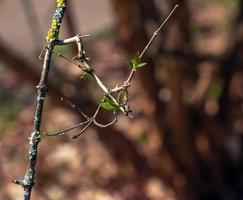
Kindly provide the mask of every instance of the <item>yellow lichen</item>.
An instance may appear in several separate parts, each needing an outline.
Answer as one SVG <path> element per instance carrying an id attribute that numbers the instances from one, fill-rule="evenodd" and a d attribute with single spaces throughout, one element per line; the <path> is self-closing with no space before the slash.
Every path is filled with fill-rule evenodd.
<path id="1" fill-rule="evenodd" d="M 57 9 L 55 14 L 54 17 L 53 21 L 52 19 L 51 29 L 49 29 L 49 30 L 46 37 L 46 41 L 49 42 L 54 39 L 57 39 L 59 30 L 58 20 L 60 19 L 56 18 L 58 17 L 62 15 L 60 12 L 59 14 L 60 10 Z M 62 9 L 61 8 L 66 6 L 66 0 L 56 0 L 56 4 L 57 8 L 58 8 Z M 58 16 L 56 17 L 55 17 L 56 14 Z M 57 11 L 58 11 L 59 11 L 58 13 Z"/>
<path id="2" fill-rule="evenodd" d="M 58 28 L 57 24 L 58 26 L 58 24 L 56 20 L 54 18 L 52 21 L 51 28 L 54 29 Z"/>
<path id="3" fill-rule="evenodd" d="M 52 29 L 50 29 L 47 34 L 46 41 L 49 41 L 55 38 L 56 36 L 55 37 L 56 34 L 54 30 Z"/>
<path id="4" fill-rule="evenodd" d="M 46 41 L 49 41 L 53 39 L 56 39 L 58 32 L 58 24 L 57 20 L 53 19 L 52 21 L 51 28 L 48 32 L 47 34 Z"/>
<path id="5" fill-rule="evenodd" d="M 66 1 L 67 0 L 56 0 L 56 3 L 57 7 L 65 7 Z"/>

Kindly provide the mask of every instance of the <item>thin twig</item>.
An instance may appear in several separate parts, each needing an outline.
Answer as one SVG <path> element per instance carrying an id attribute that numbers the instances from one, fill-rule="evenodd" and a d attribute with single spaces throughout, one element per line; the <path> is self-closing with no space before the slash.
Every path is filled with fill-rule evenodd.
<path id="1" fill-rule="evenodd" d="M 85 72 L 92 76 L 96 81 L 96 82 L 98 85 L 102 90 L 115 104 L 119 105 L 119 104 L 115 98 L 111 95 L 111 93 L 110 89 L 107 88 L 103 82 L 97 75 L 96 73 L 92 68 L 87 62 L 86 60 L 81 60 L 81 63 L 79 64 L 74 61 L 71 59 L 67 57 L 60 54 L 61 53 L 56 52 L 52 49 L 51 51 L 56 54 L 60 57 L 73 64 L 77 66 L 83 70 Z M 62 41 L 68 41 L 67 45 L 68 44 L 70 44 L 70 42 L 75 42 L 75 44 L 77 40 L 75 38 L 79 36 L 75 36 L 75 37 L 68 39 Z M 121 107 L 119 109 L 124 113 L 127 115 L 126 111 Z M 55 44 L 63 44 L 63 42 L 58 42 Z M 84 48 L 79 48 L 82 49 Z M 127 85 L 129 85 L 128 83 Z"/>
<path id="2" fill-rule="evenodd" d="M 117 118 L 115 110 L 113 113 L 114 115 L 114 119 L 110 122 L 106 124 L 103 124 L 99 123 L 95 120 L 94 119 L 94 124 L 99 127 L 101 128 L 105 128 L 110 126 L 117 122 Z"/>
<path id="3" fill-rule="evenodd" d="M 64 101 L 74 109 L 76 108 L 77 110 L 84 118 L 89 119 L 89 117 L 82 111 L 81 110 L 81 109 L 74 104 L 73 104 L 69 101 L 63 98 L 61 98 L 61 101 Z"/>
<path id="4" fill-rule="evenodd" d="M 178 8 L 179 4 L 176 4 L 172 10 L 163 22 L 159 27 L 153 34 L 151 38 L 144 48 L 142 52 L 139 56 L 140 60 L 141 59 L 154 40 L 158 35 L 159 32 L 169 19 L 175 11 Z M 135 72 L 135 69 L 132 69 L 129 75 L 127 80 L 125 82 L 129 83 L 129 81 L 130 83 L 132 79 Z"/>
<path id="5" fill-rule="evenodd" d="M 65 134 L 64 133 L 77 128 L 91 121 L 89 120 L 87 120 L 71 127 L 54 133 L 42 133 L 48 136 L 57 136 Z"/>
<path id="6" fill-rule="evenodd" d="M 50 49 L 47 47 L 44 48 L 51 50 L 49 51 L 53 51 L 51 52 L 57 55 L 57 56 L 67 61 L 68 62 L 72 63 L 73 64 L 82 69 L 81 65 L 77 63 L 74 61 L 72 61 L 74 60 L 69 58 L 65 56 L 64 56 L 61 54 L 52 49 Z"/>
<path id="7" fill-rule="evenodd" d="M 114 110 L 114 118 L 110 123 L 106 124 L 97 123 L 96 118 L 100 110 L 101 106 L 100 104 L 92 117 L 87 117 L 78 107 L 67 100 L 65 100 L 68 104 L 74 108 L 78 108 L 78 110 L 86 116 L 84 117 L 88 119 L 87 120 L 73 126 L 69 128 L 53 133 L 44 133 L 45 135 L 50 136 L 57 136 L 64 135 L 65 133 L 77 128 L 81 126 L 85 125 L 80 132 L 72 136 L 73 139 L 75 139 L 79 137 L 89 126 L 93 124 L 101 128 L 105 128 L 114 124 L 117 120 L 116 112 Z"/>
<path id="8" fill-rule="evenodd" d="M 139 56 L 140 58 L 141 59 L 146 51 L 150 46 L 155 38 L 156 37 L 157 37 L 159 32 L 162 28 L 167 22 L 172 15 L 178 7 L 179 5 L 180 4 L 176 4 L 172 10 L 163 22 L 159 27 L 153 34 L 153 35 L 143 50 Z"/>
<path id="9" fill-rule="evenodd" d="M 115 88 L 111 89 L 110 90 L 111 95 L 112 93 L 116 93 L 124 90 L 131 86 L 131 83 L 130 82 L 126 82 L 126 81 L 122 84 L 124 85 L 118 86 L 118 84 Z"/>
<path id="10" fill-rule="evenodd" d="M 94 121 L 96 117 L 97 116 L 101 106 L 99 105 L 94 114 L 90 119 L 89 123 L 82 129 L 79 133 L 72 136 L 72 139 L 76 139 L 77 138 L 86 130 L 87 130 L 87 129 Z"/>
<path id="11" fill-rule="evenodd" d="M 89 122 L 79 133 L 72 136 L 72 139 L 76 139 L 83 133 L 87 130 L 87 129 L 93 122 L 91 119 Z"/>

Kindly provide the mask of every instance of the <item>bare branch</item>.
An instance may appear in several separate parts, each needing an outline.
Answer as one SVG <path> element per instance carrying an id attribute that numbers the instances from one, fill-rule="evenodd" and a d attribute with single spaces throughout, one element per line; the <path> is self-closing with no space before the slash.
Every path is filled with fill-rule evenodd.
<path id="1" fill-rule="evenodd" d="M 81 134 L 85 132 L 89 126 L 93 123 L 93 120 L 89 121 L 89 122 L 79 133 L 72 136 L 72 139 L 74 139 L 78 138 Z"/>
<path id="2" fill-rule="evenodd" d="M 85 121 L 71 127 L 54 133 L 42 133 L 48 136 L 57 136 L 62 135 L 67 132 L 71 130 L 75 129 L 85 124 L 90 122 L 89 118 L 88 120 Z"/>
<path id="3" fill-rule="evenodd" d="M 124 85 L 118 86 L 118 85 L 114 88 L 110 90 L 111 95 L 112 93 L 116 93 L 126 89 L 131 86 L 131 83 L 130 82 L 126 82 L 126 81 L 122 84 Z"/>
<path id="4" fill-rule="evenodd" d="M 89 119 L 89 117 L 82 111 L 81 110 L 81 109 L 74 104 L 73 104 L 69 101 L 63 98 L 61 98 L 61 101 L 64 101 L 74 109 L 76 108 L 76 109 L 84 118 Z"/>
<path id="5" fill-rule="evenodd" d="M 159 32 L 169 19 L 178 7 L 179 5 L 180 4 L 176 4 L 172 10 L 163 22 L 159 27 L 153 34 L 153 35 L 143 50 L 139 56 L 140 58 L 141 59 L 146 51 L 150 46 L 155 38 L 157 37 Z"/>
<path id="6" fill-rule="evenodd" d="M 95 119 L 93 123 L 97 126 L 101 128 L 105 128 L 110 126 L 117 122 L 117 118 L 115 110 L 113 113 L 114 114 L 114 118 L 111 122 L 107 124 L 104 124 L 98 123 Z"/>
<path id="7" fill-rule="evenodd" d="M 141 59 L 154 40 L 158 35 L 159 32 L 169 19 L 175 11 L 178 8 L 179 4 L 176 4 L 172 10 L 163 22 L 159 27 L 153 34 L 151 38 L 144 48 L 140 55 L 139 56 L 140 60 Z M 135 69 L 132 69 L 126 81 L 124 82 L 129 82 L 127 83 L 131 82 L 132 79 L 135 72 Z"/>
<path id="8" fill-rule="evenodd" d="M 89 126 L 93 124 L 101 128 L 105 128 L 115 123 L 117 120 L 116 112 L 114 110 L 114 118 L 111 122 L 107 124 L 103 124 L 97 123 L 96 118 L 100 110 L 101 106 L 100 104 L 92 117 L 88 117 L 85 115 L 87 119 L 87 120 L 80 123 L 69 128 L 59 131 L 55 133 L 42 133 L 48 136 L 58 136 L 63 135 L 67 132 L 82 126 L 85 125 L 82 129 L 80 132 L 72 136 L 73 139 L 75 139 L 79 137 Z M 79 111 L 80 109 L 73 104 L 66 100 L 66 102 L 74 108 L 78 108 Z M 88 124 L 86 125 L 84 124 Z"/>
<path id="9" fill-rule="evenodd" d="M 82 69 L 86 73 L 93 77 L 97 84 L 104 93 L 104 96 L 108 97 L 115 105 L 122 105 L 118 108 L 127 116 L 133 118 L 130 107 L 128 103 L 128 99 L 126 99 L 127 92 L 127 88 L 131 86 L 131 81 L 133 76 L 136 69 L 132 69 L 127 80 L 120 86 L 117 85 L 114 89 L 108 89 L 103 82 L 98 76 L 93 68 L 89 65 L 88 60 L 85 54 L 84 46 L 82 42 L 82 38 L 89 37 L 91 35 L 80 35 L 80 34 L 73 37 L 67 39 L 61 40 L 58 39 L 54 41 L 55 45 L 65 45 L 73 43 L 77 44 L 78 50 L 78 54 L 74 57 L 80 60 L 80 63 L 75 62 L 74 60 L 64 56 L 56 52 L 52 49 L 48 49 L 52 52 L 56 54 L 60 57 Z M 78 137 L 92 124 L 97 126 L 103 128 L 107 127 L 115 123 L 117 120 L 116 112 L 114 110 L 114 119 L 110 123 L 106 124 L 101 124 L 96 121 L 96 117 L 100 109 L 101 105 L 100 103 L 97 109 L 92 117 L 89 117 L 85 114 L 78 108 L 79 113 L 87 120 L 69 128 L 52 134 L 45 134 L 49 136 L 54 136 L 61 135 L 80 126 L 85 125 L 81 131 L 77 134 L 73 135 L 74 139 Z M 142 52 L 139 56 L 140 60 L 146 51 L 150 46 L 159 32 L 174 12 L 178 6 L 178 3 L 159 27 L 153 34 L 151 38 L 144 48 Z M 77 107 L 69 101 L 65 100 L 68 104 L 74 108 Z M 120 103 L 120 97 L 123 93 L 124 103 Z M 118 93 L 118 99 L 113 96 Z"/>
<path id="10" fill-rule="evenodd" d="M 55 45 L 54 43 L 55 39 L 58 39 L 59 33 L 60 28 L 64 14 L 67 0 L 56 0 L 56 9 L 53 17 L 51 29 L 48 32 L 46 39 L 48 48 L 45 53 L 45 57 L 43 63 L 43 67 L 40 81 L 37 87 L 37 103 L 34 122 L 33 131 L 29 139 L 29 145 L 30 143 L 29 152 L 29 163 L 26 174 L 23 179 L 20 179 L 13 181 L 17 184 L 21 185 L 24 190 L 24 195 L 23 200 L 30 200 L 32 189 L 34 185 L 35 179 L 35 168 L 37 160 L 38 147 L 41 137 L 40 129 L 41 125 L 42 114 L 44 105 L 45 97 L 47 92 L 48 86 L 48 77 L 50 66 L 52 55 L 52 50 Z"/>
<path id="11" fill-rule="evenodd" d="M 56 0 L 56 9 L 52 21 L 51 27 L 46 36 L 46 44 L 41 53 L 40 58 L 45 49 L 45 55 L 43 63 L 43 68 L 40 81 L 37 87 L 37 103 L 33 131 L 29 140 L 30 147 L 29 150 L 29 165 L 26 173 L 23 179 L 15 180 L 14 182 L 22 186 L 24 190 L 24 200 L 30 200 L 30 198 L 35 179 L 35 168 L 37 160 L 38 145 L 40 141 L 41 135 L 40 131 L 43 108 L 48 86 L 48 77 L 53 53 L 79 67 L 83 71 L 92 76 L 98 85 L 104 93 L 104 97 L 108 98 L 111 101 L 109 102 L 119 106 L 114 108 L 114 118 L 109 124 L 101 124 L 96 121 L 96 119 L 101 107 L 100 103 L 92 117 L 89 117 L 73 104 L 66 100 L 64 101 L 74 108 L 77 108 L 78 112 L 87 120 L 63 130 L 52 134 L 46 133 L 47 136 L 55 136 L 62 135 L 67 132 L 82 126 L 84 126 L 80 132 L 72 136 L 73 139 L 78 138 L 89 126 L 93 124 L 99 127 L 104 128 L 114 124 L 117 120 L 116 111 L 118 108 L 127 116 L 133 117 L 130 114 L 131 110 L 128 103 L 127 92 L 128 94 L 127 88 L 131 85 L 130 83 L 136 69 L 133 68 L 127 80 L 121 86 L 117 86 L 113 89 L 107 88 L 103 82 L 98 76 L 93 68 L 89 65 L 88 60 L 89 60 L 86 56 L 82 39 L 91 36 L 89 35 L 77 35 L 68 39 L 60 40 L 59 35 L 60 28 L 64 14 L 67 0 Z M 77 44 L 78 49 L 78 53 L 75 57 L 81 62 L 79 63 L 75 62 L 74 60 L 57 53 L 53 50 L 56 45 L 67 45 L 73 43 Z M 158 33 L 176 9 L 178 6 L 177 4 L 168 16 L 155 32 L 139 56 L 140 60 L 153 41 L 158 34 Z M 118 92 L 118 101 L 116 96 Z M 124 98 L 120 98 L 122 94 Z"/>
<path id="12" fill-rule="evenodd" d="M 75 139 L 79 137 L 85 130 L 87 130 L 88 127 L 94 122 L 97 115 L 100 109 L 100 105 L 99 105 L 94 114 L 90 119 L 88 124 L 77 134 L 73 135 L 72 138 Z"/>
<path id="13" fill-rule="evenodd" d="M 72 61 L 74 60 L 69 58 L 65 56 L 64 56 L 61 54 L 57 52 L 52 49 L 47 48 L 49 47 L 43 47 L 47 49 L 48 49 L 53 53 L 57 55 L 59 57 L 67 61 L 68 62 L 72 63 L 73 64 L 82 69 L 81 65 L 77 63 L 74 61 Z"/>

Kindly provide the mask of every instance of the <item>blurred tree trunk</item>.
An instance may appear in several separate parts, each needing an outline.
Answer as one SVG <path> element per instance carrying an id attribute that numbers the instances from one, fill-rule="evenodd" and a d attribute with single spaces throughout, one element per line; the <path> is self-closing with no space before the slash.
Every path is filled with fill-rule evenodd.
<path id="1" fill-rule="evenodd" d="M 198 188 L 199 178 L 199 167 L 197 161 L 197 157 L 194 139 L 193 130 L 190 129 L 191 126 L 190 121 L 189 111 L 184 99 L 185 97 L 184 90 L 186 82 L 188 71 L 190 69 L 189 64 L 186 59 L 176 57 L 169 55 L 164 58 L 165 62 L 164 66 L 167 74 L 166 77 L 165 84 L 171 92 L 172 97 L 167 108 L 165 118 L 167 131 L 167 135 L 166 139 L 175 158 L 178 162 L 184 178 L 185 180 L 184 187 L 187 188 L 185 192 L 187 195 L 187 199 L 195 199 L 197 196 L 200 189 Z M 179 50 L 184 51 L 191 48 L 190 19 L 190 14 L 188 1 L 184 0 L 180 2 L 180 6 L 171 22 L 170 30 L 168 32 L 169 35 L 166 42 L 170 49 Z"/>
<path id="2" fill-rule="evenodd" d="M 142 13 L 143 13 L 141 17 L 143 17 L 143 21 L 153 21 L 159 24 L 160 22 L 160 16 L 158 8 L 156 6 L 155 1 L 141 0 L 140 1 L 138 5 L 140 8 Z"/>
<path id="3" fill-rule="evenodd" d="M 34 48 L 36 55 L 38 55 L 40 50 L 41 50 L 41 44 L 42 46 L 40 39 L 43 33 L 41 29 L 40 23 L 38 18 L 36 10 L 32 1 L 30 0 L 21 0 L 21 2 L 20 2 L 24 12 L 26 20 L 28 24 L 28 27 L 30 31 L 31 35 L 31 39 L 34 46 Z"/>
<path id="4" fill-rule="evenodd" d="M 224 83 L 224 88 L 219 103 L 219 109 L 218 118 L 222 128 L 223 141 L 221 138 L 222 175 L 224 186 L 226 189 L 226 195 L 232 198 L 237 199 L 242 199 L 243 195 L 242 189 L 243 175 L 243 134 L 242 136 L 243 130 L 242 126 L 243 116 L 243 80 L 243 12 L 243 1 L 239 0 L 238 15 L 235 22 L 230 34 L 236 36 L 230 40 L 231 47 L 226 53 L 223 58 L 223 61 L 220 70 Z"/>

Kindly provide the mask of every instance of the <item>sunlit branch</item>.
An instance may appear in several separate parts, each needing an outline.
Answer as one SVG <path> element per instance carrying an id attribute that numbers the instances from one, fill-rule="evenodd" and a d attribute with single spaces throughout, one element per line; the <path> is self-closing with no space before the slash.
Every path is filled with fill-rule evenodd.
<path id="1" fill-rule="evenodd" d="M 99 77 L 94 70 L 87 61 L 90 60 L 86 57 L 84 47 L 82 40 L 84 38 L 90 37 L 90 35 L 80 35 L 80 34 L 73 37 L 62 40 L 57 39 L 54 42 L 55 45 L 67 45 L 73 43 L 77 44 L 78 50 L 78 54 L 74 57 L 80 61 L 78 62 L 72 59 L 62 55 L 60 53 L 56 52 L 51 48 L 51 52 L 52 52 L 68 62 L 69 62 L 80 68 L 85 73 L 90 75 L 96 82 L 100 89 L 104 92 L 104 96 L 110 99 L 115 105 L 119 105 L 118 109 L 119 109 L 127 116 L 132 118 L 131 111 L 128 101 L 125 97 L 124 93 L 127 93 L 128 89 L 131 85 L 131 81 L 136 70 L 133 68 L 130 73 L 126 81 L 120 86 L 117 85 L 115 88 L 111 89 L 107 88 L 104 83 Z M 101 124 L 96 121 L 96 117 L 100 110 L 101 105 L 100 103 L 96 111 L 92 117 L 89 117 L 84 113 L 77 107 L 69 101 L 65 100 L 70 106 L 77 109 L 82 116 L 87 120 L 76 125 L 58 132 L 51 134 L 45 134 L 49 136 L 54 136 L 61 135 L 69 131 L 82 126 L 85 125 L 79 133 L 75 134 L 72 138 L 76 138 L 80 136 L 91 124 L 93 124 L 99 127 L 104 128 L 109 126 L 113 124 L 117 121 L 117 117 L 114 109 L 114 119 L 110 123 L 106 124 Z M 153 42 L 159 32 L 169 19 L 179 5 L 177 4 L 163 22 L 153 34 L 151 38 L 145 46 L 142 52 L 139 56 L 140 60 Z M 124 99 L 122 103 L 120 101 L 120 97 L 123 93 L 125 101 Z M 118 97 L 114 98 L 118 93 Z"/>
<path id="2" fill-rule="evenodd" d="M 139 54 L 140 59 L 141 59 L 147 50 L 153 42 L 156 37 L 157 37 L 159 32 L 169 19 L 175 11 L 178 8 L 179 4 L 176 4 L 172 10 L 163 22 L 159 27 L 153 34 L 151 38 L 144 48 L 140 55 Z M 132 79 L 135 72 L 135 71 L 136 70 L 132 69 L 126 81 L 124 82 L 131 82 Z"/>

